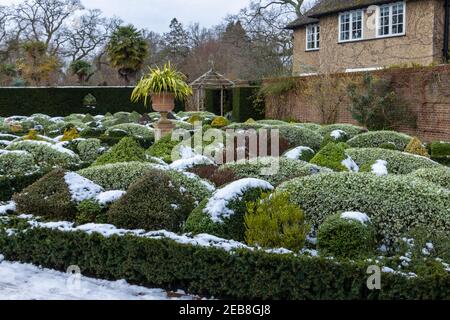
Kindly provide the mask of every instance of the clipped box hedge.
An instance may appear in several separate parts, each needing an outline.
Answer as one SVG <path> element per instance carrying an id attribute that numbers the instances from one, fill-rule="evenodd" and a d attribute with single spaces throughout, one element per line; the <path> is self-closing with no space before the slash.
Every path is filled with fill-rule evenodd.
<path id="1" fill-rule="evenodd" d="M 367 287 L 367 263 L 361 262 L 356 263 L 342 262 L 316 257 L 297 256 L 290 254 L 278 254 L 241 249 L 230 252 L 217 248 L 204 247 L 178 243 L 166 238 L 154 239 L 132 236 L 114 236 L 106 238 L 97 233 L 89 234 L 80 231 L 74 232 L 66 232 L 36 227 L 9 237 L 5 231 L 0 229 L 0 250 L 7 260 L 29 263 L 65 271 L 71 265 L 78 265 L 84 275 L 112 280 L 125 279 L 131 283 L 173 289 L 182 288 L 192 293 L 223 298 L 246 299 L 281 299 L 286 300 L 321 299 L 450 299 L 450 274 L 430 270 L 426 275 L 410 278 L 394 273 L 382 273 L 382 290 L 369 291 Z"/>

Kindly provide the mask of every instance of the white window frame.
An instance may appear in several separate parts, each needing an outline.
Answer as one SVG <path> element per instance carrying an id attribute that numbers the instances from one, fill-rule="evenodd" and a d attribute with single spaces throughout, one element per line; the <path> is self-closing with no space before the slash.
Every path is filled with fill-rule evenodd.
<path id="1" fill-rule="evenodd" d="M 406 2 L 404 1 L 399 1 L 401 2 L 397 2 L 383 5 L 379 6 L 379 10 L 377 10 L 376 30 L 376 34 L 377 38 L 381 38 L 392 37 L 402 36 L 406 35 L 406 22 L 407 24 Z M 400 33 L 394 33 L 392 32 L 393 26 L 393 7 L 398 5 L 402 5 L 403 7 L 403 31 Z M 380 29 L 381 9 L 384 8 L 389 8 L 389 33 L 387 34 L 380 34 Z"/>
<path id="2" fill-rule="evenodd" d="M 315 51 L 320 50 L 320 25 L 318 24 L 311 24 L 306 26 L 306 46 L 305 44 L 306 51 Z M 312 40 L 313 44 L 313 48 L 308 48 L 309 42 L 310 44 L 309 37 L 311 33 L 313 38 Z"/>
<path id="3" fill-rule="evenodd" d="M 341 43 L 360 41 L 364 40 L 364 25 L 365 13 L 363 9 L 357 9 L 359 10 L 355 10 L 343 12 L 339 14 L 338 21 L 339 27 L 338 42 Z M 362 13 L 361 14 L 361 37 L 359 38 L 354 38 L 353 35 L 354 31 L 353 26 L 353 14 L 358 12 Z M 342 39 L 342 18 L 345 14 L 350 16 L 349 27 L 350 25 L 349 32 L 349 39 Z"/>

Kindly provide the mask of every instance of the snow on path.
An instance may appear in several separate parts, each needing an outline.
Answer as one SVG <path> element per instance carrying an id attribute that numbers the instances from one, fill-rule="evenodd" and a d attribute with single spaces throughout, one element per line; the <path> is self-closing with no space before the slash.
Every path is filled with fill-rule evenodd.
<path id="1" fill-rule="evenodd" d="M 33 265 L 2 261 L 2 257 L 0 254 L 0 300 L 170 300 L 174 299 L 187 300 L 195 299 L 195 297 L 186 295 L 182 292 L 168 296 L 166 291 L 162 289 L 151 289 L 143 287 L 131 285 L 124 280 L 118 281 L 113 281 L 99 280 L 77 275 L 72 275 L 48 269 L 39 268 Z"/>

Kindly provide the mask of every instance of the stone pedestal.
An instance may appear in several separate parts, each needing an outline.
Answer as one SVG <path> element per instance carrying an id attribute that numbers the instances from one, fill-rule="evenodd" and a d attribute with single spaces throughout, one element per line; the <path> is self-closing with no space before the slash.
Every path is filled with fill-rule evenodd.
<path id="1" fill-rule="evenodd" d="M 161 116 L 161 117 L 156 126 L 155 135 L 155 137 L 156 141 L 157 141 L 167 134 L 171 134 L 175 126 L 171 121 L 167 119 L 167 116 L 168 112 L 160 112 Z"/>

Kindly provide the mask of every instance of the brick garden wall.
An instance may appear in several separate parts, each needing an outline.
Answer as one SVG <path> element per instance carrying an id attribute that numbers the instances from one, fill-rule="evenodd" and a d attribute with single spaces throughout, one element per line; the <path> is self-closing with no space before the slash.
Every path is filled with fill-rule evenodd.
<path id="1" fill-rule="evenodd" d="M 440 140 L 450 141 L 450 65 L 441 65 L 443 66 L 416 68 L 400 69 L 392 69 L 374 72 L 377 76 L 384 77 L 393 81 L 394 88 L 398 94 L 409 106 L 412 112 L 415 112 L 417 116 L 417 128 L 399 127 L 398 130 L 418 137 L 425 141 Z M 282 98 L 269 98 L 266 102 L 266 117 L 276 119 L 293 119 L 303 122 L 313 122 L 320 123 L 321 118 L 318 112 L 313 108 L 308 105 L 307 98 L 300 92 L 290 92 Z M 357 124 L 352 118 L 347 106 L 339 109 L 337 123 L 350 123 Z M 297 81 L 308 81 L 308 77 L 301 77 Z M 364 75 L 362 74 L 355 74 L 356 77 Z"/>

